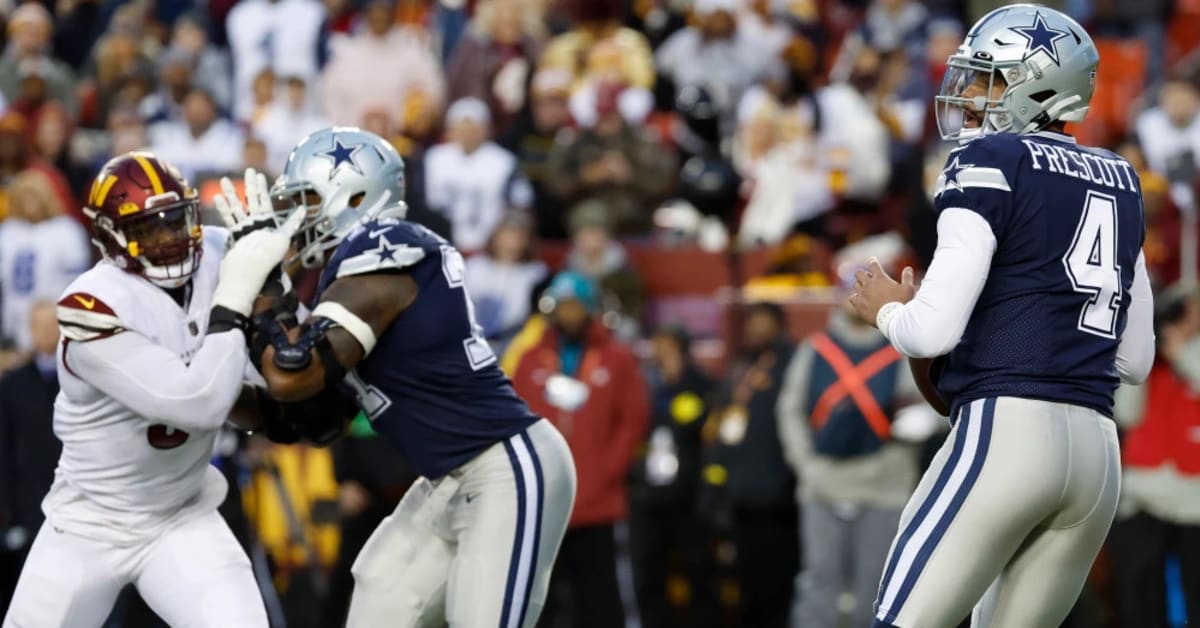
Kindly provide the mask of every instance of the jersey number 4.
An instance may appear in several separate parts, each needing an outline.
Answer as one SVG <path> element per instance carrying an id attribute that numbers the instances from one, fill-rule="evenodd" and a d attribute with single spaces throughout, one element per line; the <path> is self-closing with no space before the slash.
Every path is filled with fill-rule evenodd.
<path id="1" fill-rule="evenodd" d="M 1117 206 L 1115 197 L 1089 190 L 1073 241 L 1062 261 L 1074 291 L 1090 295 L 1080 312 L 1077 327 L 1081 332 L 1115 340 L 1118 315 L 1122 294 L 1120 267 L 1117 261 Z"/>
<path id="2" fill-rule="evenodd" d="M 444 244 L 441 248 L 444 275 L 450 288 L 461 288 L 464 298 L 470 329 L 470 336 L 463 341 L 464 350 L 469 363 L 473 370 L 478 370 L 496 361 L 496 356 L 484 336 L 482 327 L 477 323 L 474 306 L 465 286 L 465 265 L 462 255 L 452 245 Z"/>

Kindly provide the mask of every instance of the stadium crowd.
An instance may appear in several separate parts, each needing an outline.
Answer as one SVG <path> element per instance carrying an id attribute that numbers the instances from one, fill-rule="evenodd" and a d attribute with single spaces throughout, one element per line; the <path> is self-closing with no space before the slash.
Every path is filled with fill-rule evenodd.
<path id="1" fill-rule="evenodd" d="M 222 175 L 238 181 L 247 166 L 276 177 L 299 138 L 331 124 L 360 126 L 389 139 L 406 159 L 409 217 L 440 233 L 468 255 L 466 278 L 477 318 L 518 392 L 565 434 L 578 466 L 579 492 L 542 624 L 546 626 L 835 627 L 868 625 L 872 598 L 903 506 L 948 426 L 922 402 L 903 360 L 874 329 L 854 321 L 840 306 L 854 271 L 873 255 L 893 270 L 928 263 L 936 243 L 931 191 L 950 147 L 938 138 L 930 107 L 946 62 L 972 22 L 1002 2 L 978 0 L 0 0 L 0 370 L 0 617 L 42 516 L 39 505 L 53 477 L 58 448 L 52 429 L 57 332 L 52 305 L 68 282 L 97 260 L 80 207 L 97 167 L 113 155 L 144 148 L 177 165 L 210 207 Z M 1068 127 L 1082 142 L 1109 147 L 1131 161 L 1140 175 L 1146 214 L 1145 255 L 1156 287 L 1159 360 L 1147 385 L 1120 389 L 1115 418 L 1123 429 L 1125 484 L 1118 520 L 1069 626 L 1162 628 L 1200 619 L 1200 305 L 1196 195 L 1200 182 L 1200 3 L 1195 0 L 1046 0 L 1090 28 L 1102 55 L 1089 121 Z M 274 625 L 340 627 L 353 583 L 348 569 L 361 545 L 415 477 L 361 415 L 333 447 L 280 446 L 230 431 L 213 456 L 233 487 L 223 511 L 254 559 Z M 131 594 L 108 621 L 112 628 L 160 625 Z"/>

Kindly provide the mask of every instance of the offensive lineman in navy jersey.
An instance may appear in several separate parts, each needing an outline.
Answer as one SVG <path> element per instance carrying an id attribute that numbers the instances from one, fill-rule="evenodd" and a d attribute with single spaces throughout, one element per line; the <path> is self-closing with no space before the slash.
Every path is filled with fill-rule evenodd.
<path id="1" fill-rule="evenodd" d="M 430 626 L 523 628 L 535 625 L 543 605 L 551 569 L 572 508 L 575 491 L 575 470 L 567 443 L 550 423 L 534 415 L 514 392 L 475 321 L 474 308 L 463 284 L 463 258 L 455 248 L 426 228 L 404 220 L 404 164 L 393 148 L 378 136 L 353 128 L 334 127 L 307 136 L 293 149 L 283 173 L 266 200 L 265 179 L 249 176 L 247 195 L 251 207 L 271 202 L 282 212 L 306 206 L 308 217 L 298 231 L 296 262 L 323 269 L 311 316 L 300 325 L 285 300 L 270 301 L 254 317 L 250 350 L 277 401 L 300 401 L 337 385 L 353 395 L 378 432 L 400 449 L 422 476 L 366 543 L 352 569 L 356 581 L 347 624 L 352 628 Z"/>
<path id="2" fill-rule="evenodd" d="M 926 396 L 950 415 L 954 429 L 906 507 L 883 574 L 877 598 L 875 628 L 950 628 L 971 612 L 974 628 L 1056 628 L 1078 596 L 1115 513 L 1120 481 L 1118 440 L 1112 417 L 1113 393 L 1119 382 L 1143 382 L 1153 362 L 1152 299 L 1142 251 L 1144 228 L 1139 182 L 1130 164 L 1108 151 L 1080 146 L 1064 132 L 1064 123 L 1083 121 L 1092 94 L 1099 57 L 1089 35 L 1069 17 L 1040 5 L 1011 5 L 984 15 L 952 57 L 936 105 L 943 138 L 960 140 L 937 184 L 938 247 L 919 291 L 908 268 L 898 284 L 875 263 L 859 273 L 852 303 L 861 317 L 876 324 L 899 351 L 910 357 L 918 379 L 932 377 L 937 389 Z"/>

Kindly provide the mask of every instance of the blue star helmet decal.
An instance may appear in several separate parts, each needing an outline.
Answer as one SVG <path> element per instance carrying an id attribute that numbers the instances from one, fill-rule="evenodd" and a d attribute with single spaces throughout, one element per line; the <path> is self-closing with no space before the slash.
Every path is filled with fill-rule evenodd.
<path id="1" fill-rule="evenodd" d="M 330 179 L 334 176 L 341 166 L 346 165 L 362 176 L 363 172 L 354 159 L 354 155 L 366 145 L 361 144 L 350 146 L 343 145 L 337 135 L 333 136 L 334 143 L 331 150 L 317 154 L 333 161 L 333 166 L 330 172 Z"/>
<path id="2" fill-rule="evenodd" d="M 1056 65 L 1061 65 L 1055 42 L 1068 36 L 1068 31 L 1055 29 L 1048 26 L 1040 12 L 1038 12 L 1032 25 L 1028 27 L 1012 27 L 1008 29 L 1027 39 L 1027 50 L 1026 59 L 1039 51 L 1045 52 Z"/>

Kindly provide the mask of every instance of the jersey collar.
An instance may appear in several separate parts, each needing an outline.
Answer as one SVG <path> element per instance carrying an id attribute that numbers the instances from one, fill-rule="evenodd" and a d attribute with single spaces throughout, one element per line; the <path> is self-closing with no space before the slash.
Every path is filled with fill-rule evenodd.
<path id="1" fill-rule="evenodd" d="M 1072 144 L 1076 144 L 1076 140 L 1073 136 L 1052 131 L 1042 130 L 1029 135 L 1036 136 Z"/>

